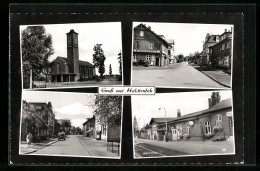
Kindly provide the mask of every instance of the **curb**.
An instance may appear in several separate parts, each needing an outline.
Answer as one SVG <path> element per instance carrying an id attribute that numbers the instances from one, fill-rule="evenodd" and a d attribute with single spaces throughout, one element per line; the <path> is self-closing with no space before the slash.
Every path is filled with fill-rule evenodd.
<path id="1" fill-rule="evenodd" d="M 195 69 L 202 73 L 216 82 L 221 85 L 227 88 L 231 88 L 231 87 L 224 84 L 215 79 L 202 71 L 197 70 L 199 69 L 193 68 Z"/>
<path id="2" fill-rule="evenodd" d="M 30 154 L 35 152 L 46 147 L 51 145 L 52 144 L 57 142 L 59 140 L 55 140 L 51 142 L 50 142 L 45 145 L 44 146 L 44 147 L 28 152 L 22 154 Z"/>

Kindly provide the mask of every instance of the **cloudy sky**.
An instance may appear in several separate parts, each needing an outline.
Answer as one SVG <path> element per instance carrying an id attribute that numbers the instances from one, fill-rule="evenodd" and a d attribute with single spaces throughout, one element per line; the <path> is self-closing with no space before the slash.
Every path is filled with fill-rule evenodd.
<path id="1" fill-rule="evenodd" d="M 183 115 L 195 112 L 202 110 L 208 109 L 208 100 L 211 96 L 212 92 L 186 92 L 184 93 L 169 93 L 157 94 L 152 96 L 148 95 L 144 96 L 132 96 L 132 113 L 137 119 L 140 125 L 142 126 L 145 124 L 149 123 L 151 118 L 165 117 L 165 113 L 164 109 L 159 110 L 160 106 L 164 107 L 166 110 L 166 117 L 177 117 L 177 109 L 180 109 L 181 115 Z M 232 90 L 226 91 L 220 91 L 221 101 L 232 97 Z"/>
<path id="2" fill-rule="evenodd" d="M 174 55 L 179 55 L 177 54 L 181 53 L 185 56 L 190 55 L 188 54 L 193 53 L 196 51 L 201 52 L 203 48 L 203 41 L 205 41 L 206 33 L 220 35 L 224 32 L 225 29 L 230 30 L 233 25 L 210 24 L 197 24 L 175 23 L 159 23 L 147 22 L 143 22 L 141 23 L 146 24 L 146 26 L 151 26 L 152 31 L 159 35 L 164 35 L 166 39 L 174 39 L 175 41 L 175 50 Z M 133 25 L 134 27 L 140 24 L 140 22 L 134 22 Z"/>
<path id="3" fill-rule="evenodd" d="M 119 74 L 119 67 L 117 57 L 121 50 L 122 45 L 121 40 L 121 22 L 108 22 L 106 23 L 90 23 L 68 24 L 57 24 L 43 25 L 45 28 L 47 33 L 52 35 L 53 41 L 54 54 L 50 57 L 50 61 L 54 60 L 58 56 L 67 57 L 67 41 L 66 34 L 72 29 L 78 33 L 79 55 L 79 59 L 85 61 L 92 63 L 93 59 L 93 53 L 94 53 L 93 49 L 95 44 L 103 44 L 102 48 L 106 57 L 105 65 L 106 69 L 105 75 L 109 73 L 109 65 L 112 64 L 112 74 Z M 27 25 L 25 26 L 20 26 L 20 32 L 25 29 Z"/>
<path id="4" fill-rule="evenodd" d="M 71 93 L 58 92 L 34 91 L 23 91 L 22 98 L 22 99 L 27 101 L 28 102 L 42 102 L 46 103 L 51 102 L 52 104 L 55 115 L 55 119 L 70 119 L 73 126 L 82 128 L 82 124 L 86 121 L 86 118 L 89 118 L 93 116 L 93 111 L 95 110 L 91 107 L 91 103 L 95 100 L 94 94 Z"/>

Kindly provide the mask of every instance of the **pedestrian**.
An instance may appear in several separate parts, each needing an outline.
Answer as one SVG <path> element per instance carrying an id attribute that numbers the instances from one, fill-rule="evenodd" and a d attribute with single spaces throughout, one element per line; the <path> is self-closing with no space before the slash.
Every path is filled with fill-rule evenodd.
<path id="1" fill-rule="evenodd" d="M 26 137 L 27 145 L 29 146 L 31 144 L 32 140 L 33 137 L 31 133 L 29 132 Z"/>

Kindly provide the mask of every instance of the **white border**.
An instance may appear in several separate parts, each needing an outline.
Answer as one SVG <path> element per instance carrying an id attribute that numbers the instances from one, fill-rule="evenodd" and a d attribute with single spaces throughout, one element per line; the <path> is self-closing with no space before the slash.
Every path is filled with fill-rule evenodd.
<path id="1" fill-rule="evenodd" d="M 73 157 L 96 158 L 113 159 L 121 159 L 122 143 L 122 131 L 123 113 L 123 102 L 124 96 L 122 96 L 121 111 L 121 122 L 120 139 L 120 153 L 118 157 L 108 157 L 92 156 L 72 155 L 68 155 L 44 154 L 35 154 L 31 153 L 27 154 L 22 154 L 20 150 L 21 150 L 20 145 L 21 147 L 21 131 L 22 119 L 22 115 L 23 107 L 22 109 L 23 102 L 23 98 L 21 98 L 21 105 L 20 122 L 19 139 L 19 155 L 27 155 L 44 156 L 54 156 L 61 157 L 59 156 L 66 157 Z M 49 91 L 27 91 L 29 92 L 33 92 L 38 93 L 36 92 L 49 93 L 57 93 L 74 94 L 79 94 L 84 95 L 82 94 L 93 95 L 99 95 L 96 93 L 83 93 L 73 92 L 75 93 L 69 92 L 59 92 L 53 91 L 55 92 Z M 23 90 L 22 93 L 23 95 Z"/>
<path id="2" fill-rule="evenodd" d="M 202 156 L 207 156 L 224 155 L 234 155 L 236 154 L 235 137 L 235 132 L 234 128 L 235 126 L 234 121 L 234 117 L 233 96 L 233 91 L 231 90 L 219 90 L 222 91 L 231 91 L 231 98 L 232 110 L 233 128 L 233 145 L 234 153 L 229 153 L 209 154 L 198 154 L 184 155 L 166 156 L 147 157 L 135 157 L 135 146 L 134 141 L 135 141 L 133 125 L 133 120 L 134 116 L 132 111 L 132 128 L 133 146 L 133 159 L 141 159 L 158 158 L 164 158 L 181 157 L 185 157 Z M 217 92 L 215 91 L 200 91 L 198 92 L 179 92 L 163 93 L 166 94 L 185 93 L 192 93 L 209 92 Z M 131 109 L 133 106 L 132 107 L 133 101 L 133 100 L 131 97 Z M 157 141 L 159 140 L 154 140 Z M 137 155 L 139 156 L 138 153 Z"/>
<path id="3" fill-rule="evenodd" d="M 232 40 L 231 47 L 232 45 L 231 54 L 231 73 L 230 88 L 224 86 L 223 88 L 211 87 L 186 87 L 170 86 L 153 85 L 154 86 L 157 88 L 172 88 L 189 89 L 218 89 L 222 90 L 223 89 L 232 90 L 233 71 L 233 50 L 234 32 L 234 24 L 216 24 L 198 23 L 181 23 L 161 22 L 149 22 L 152 23 L 169 24 L 195 24 L 200 25 L 198 24 L 205 25 L 229 25 L 233 28 L 232 33 Z M 134 30 L 133 23 L 137 23 L 142 24 L 140 23 L 145 23 L 147 22 L 137 21 L 132 21 L 132 37 L 131 54 L 131 86 L 143 86 L 141 85 L 133 85 L 133 55 L 134 37 Z M 211 79 L 210 77 L 209 79 Z"/>
<path id="4" fill-rule="evenodd" d="M 96 87 L 100 86 L 100 84 L 85 86 L 74 86 L 70 87 L 68 86 L 56 87 L 40 88 L 24 89 L 23 86 L 23 66 L 22 55 L 22 51 L 21 30 L 21 26 L 39 26 L 50 25 L 73 24 L 89 24 L 106 23 L 120 23 L 121 33 L 121 48 L 120 46 L 121 54 L 121 59 L 122 81 L 121 80 L 122 84 L 121 85 L 119 84 L 114 85 L 112 84 L 108 84 L 107 86 L 123 86 L 124 84 L 124 77 L 123 70 L 124 72 L 123 65 L 123 57 L 122 40 L 122 22 L 94 22 L 96 23 L 91 22 L 87 22 L 85 23 L 67 23 L 49 24 L 44 24 L 26 25 L 19 25 L 19 34 L 20 40 L 19 38 L 20 44 L 20 52 L 21 68 L 22 86 L 22 90 L 40 90 L 53 89 L 76 88 L 83 88 L 92 87 Z M 116 57 L 118 57 L 117 55 Z M 105 86 L 107 85 L 103 85 Z M 101 85 L 102 87 L 102 84 Z"/>

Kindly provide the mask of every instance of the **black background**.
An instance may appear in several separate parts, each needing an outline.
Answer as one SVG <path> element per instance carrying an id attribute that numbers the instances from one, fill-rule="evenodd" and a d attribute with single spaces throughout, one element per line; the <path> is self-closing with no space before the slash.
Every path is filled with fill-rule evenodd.
<path id="1" fill-rule="evenodd" d="M 238 164 L 243 161 L 247 164 L 254 164 L 256 151 L 255 146 L 255 72 L 255 9 L 254 5 L 224 5 L 220 6 L 212 5 L 110 5 L 64 5 L 50 6 L 46 5 L 36 6 L 26 6 L 12 5 L 10 11 L 10 43 L 11 47 L 10 66 L 11 71 L 10 98 L 11 106 L 9 122 L 11 130 L 10 139 L 10 159 L 13 164 L 45 164 L 50 163 L 61 164 L 110 165 L 163 165 L 203 164 L 213 163 L 214 164 Z M 40 156 L 24 156 L 18 155 L 21 96 L 21 75 L 19 31 L 19 25 L 36 24 L 84 23 L 89 22 L 110 22 L 121 22 L 122 28 L 122 44 L 124 85 L 130 85 L 131 81 L 131 62 L 132 28 L 132 22 L 136 21 L 149 22 L 166 22 L 187 23 L 234 24 L 234 44 L 233 67 L 233 92 L 234 114 L 236 155 L 184 157 L 148 159 L 133 159 L 133 154 L 131 114 L 131 101 L 130 96 L 124 96 L 122 140 L 121 160 L 66 157 Z M 68 89 L 61 89 L 58 91 L 91 92 L 96 92 L 97 88 L 93 87 L 84 89 L 80 88 Z M 195 90 L 175 89 L 165 89 L 157 88 L 157 93 L 188 91 L 193 91 Z M 66 14 L 63 13 L 77 13 L 78 14 Z"/>

